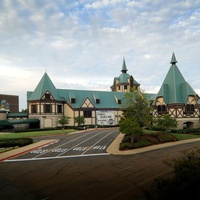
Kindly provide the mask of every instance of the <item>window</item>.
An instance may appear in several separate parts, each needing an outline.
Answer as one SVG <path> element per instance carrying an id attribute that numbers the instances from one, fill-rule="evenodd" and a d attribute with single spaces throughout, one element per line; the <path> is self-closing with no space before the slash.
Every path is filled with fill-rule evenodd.
<path id="1" fill-rule="evenodd" d="M 100 104 L 100 99 L 96 99 L 96 104 Z"/>
<path id="2" fill-rule="evenodd" d="M 158 105 L 157 107 L 157 111 L 159 114 L 166 113 L 167 113 L 167 110 L 166 105 Z"/>
<path id="3" fill-rule="evenodd" d="M 75 98 L 71 98 L 71 103 L 76 103 L 76 99 Z"/>
<path id="4" fill-rule="evenodd" d="M 92 116 L 92 111 L 84 111 L 84 118 L 91 118 Z"/>
<path id="5" fill-rule="evenodd" d="M 130 80 L 130 87 L 133 88 L 134 80 L 133 82 L 133 77 L 131 75 Z"/>
<path id="6" fill-rule="evenodd" d="M 37 113 L 37 105 L 31 105 L 31 113 Z"/>
<path id="7" fill-rule="evenodd" d="M 50 99 L 50 94 L 45 94 L 45 99 Z"/>
<path id="8" fill-rule="evenodd" d="M 62 113 L 62 105 L 57 105 L 57 113 Z"/>
<path id="9" fill-rule="evenodd" d="M 118 104 L 121 104 L 121 99 L 118 99 Z"/>
<path id="10" fill-rule="evenodd" d="M 124 85 L 124 89 L 126 90 L 127 89 L 127 85 Z"/>
<path id="11" fill-rule="evenodd" d="M 194 113 L 195 108 L 194 110 L 194 104 L 186 104 L 185 108 L 185 112 L 188 113 Z"/>
<path id="12" fill-rule="evenodd" d="M 119 91 L 120 90 L 120 86 L 118 86 Z"/>
<path id="13" fill-rule="evenodd" d="M 49 104 L 45 104 L 44 107 L 44 113 L 51 113 L 51 105 Z"/>

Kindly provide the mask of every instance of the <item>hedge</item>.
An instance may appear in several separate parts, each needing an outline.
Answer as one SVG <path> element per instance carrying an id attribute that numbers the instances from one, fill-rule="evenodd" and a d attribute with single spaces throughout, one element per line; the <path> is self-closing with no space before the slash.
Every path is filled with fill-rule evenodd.
<path id="1" fill-rule="evenodd" d="M 20 147 L 25 146 L 29 144 L 32 144 L 33 143 L 33 139 L 31 138 L 18 138 L 16 139 L 1 139 L 0 142 L 0 148 L 16 147 L 16 146 Z"/>

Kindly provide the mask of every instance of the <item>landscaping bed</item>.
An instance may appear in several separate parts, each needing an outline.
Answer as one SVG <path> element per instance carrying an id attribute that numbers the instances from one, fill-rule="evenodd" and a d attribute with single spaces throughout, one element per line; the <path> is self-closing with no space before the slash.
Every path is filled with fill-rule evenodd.
<path id="1" fill-rule="evenodd" d="M 124 139 L 123 137 L 121 144 L 120 142 L 119 150 L 126 150 L 139 148 L 149 146 L 163 143 L 168 142 L 173 142 L 177 140 L 173 135 L 169 133 L 157 132 L 156 133 L 146 134 L 141 135 L 134 138 L 133 142 L 131 142 L 131 137 L 126 135 L 124 135 Z"/>
<path id="2" fill-rule="evenodd" d="M 31 138 L 13 138 L 11 139 L 0 139 L 0 153 L 11 150 L 16 148 L 25 146 L 29 144 L 32 144 L 33 143 L 33 139 Z"/>

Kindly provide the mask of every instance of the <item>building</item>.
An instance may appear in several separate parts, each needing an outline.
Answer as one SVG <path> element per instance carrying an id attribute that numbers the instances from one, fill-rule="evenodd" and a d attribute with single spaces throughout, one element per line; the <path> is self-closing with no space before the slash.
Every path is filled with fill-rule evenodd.
<path id="1" fill-rule="evenodd" d="M 134 76 L 128 74 L 125 59 L 123 59 L 121 73 L 119 77 L 115 77 L 110 92 L 106 91 L 72 90 L 74 89 L 57 89 L 46 72 L 44 74 L 34 91 L 27 92 L 27 101 L 29 113 L 29 118 L 38 119 L 40 120 L 40 128 L 53 127 L 61 126 L 57 121 L 64 115 L 70 117 L 70 121 L 69 126 L 76 126 L 75 117 L 84 116 L 85 120 L 85 125 L 117 125 L 122 116 L 122 112 L 121 108 L 124 96 L 126 92 L 130 92 L 131 88 L 136 90 L 140 90 L 140 84 L 132 77 Z M 167 113 L 178 120 L 178 128 L 184 128 L 199 127 L 200 111 L 199 96 L 186 81 L 175 63 L 177 63 L 174 52 L 171 61 L 171 66 L 158 93 L 156 94 L 146 94 L 146 96 L 152 103 L 154 110 L 152 114 L 157 117 Z"/>
<path id="2" fill-rule="evenodd" d="M 128 71 L 126 66 L 125 59 L 123 59 L 122 69 L 121 72 L 122 72 L 119 77 L 115 77 L 113 83 L 112 87 L 111 85 L 111 89 L 112 91 L 123 92 L 130 92 L 131 89 L 138 90 L 139 90 L 140 85 L 133 77 L 133 76 L 128 74 L 127 71 Z"/>
<path id="3" fill-rule="evenodd" d="M 5 109 L 6 106 L 7 108 L 6 107 L 7 111 L 14 113 L 18 113 L 19 111 L 19 97 L 16 95 L 12 95 L 0 94 L 0 103 L 1 101 L 0 109 L 3 110 Z M 9 111 L 8 109 L 9 107 Z"/>
<path id="4" fill-rule="evenodd" d="M 155 109 L 153 113 L 154 117 L 160 116 L 164 114 L 171 114 L 171 116 L 177 119 L 178 125 L 177 129 L 188 128 L 195 128 L 199 127 L 200 111 L 199 97 L 198 95 L 184 78 L 176 64 L 177 62 L 174 52 L 171 60 L 171 66 L 165 78 L 161 87 L 154 100 L 153 105 Z"/>
<path id="5" fill-rule="evenodd" d="M 19 97 L 15 95 L 7 95 L 1 94 L 0 97 L 0 99 L 3 99 L 0 102 L 0 126 L 8 125 L 9 124 L 13 126 L 15 130 L 16 129 L 21 129 L 34 128 L 38 128 L 39 126 L 39 120 L 37 119 L 28 119 L 28 113 L 20 113 L 19 110 Z"/>
<path id="6" fill-rule="evenodd" d="M 36 118 L 40 120 L 40 128 L 51 127 L 55 127 L 60 126 L 57 121 L 64 115 L 70 117 L 70 121 L 69 126 L 76 126 L 75 119 L 73 118 L 80 116 L 84 116 L 85 121 L 85 125 L 94 125 L 92 126 L 101 125 L 117 125 L 122 115 L 121 106 L 126 90 L 134 86 L 132 83 L 134 78 L 126 73 L 127 71 L 125 60 L 123 60 L 122 69 L 122 74 L 119 76 L 124 78 L 117 80 L 117 78 L 113 81 L 116 81 L 115 85 L 118 87 L 117 91 L 108 91 L 95 91 L 83 90 L 61 89 L 57 89 L 46 72 L 44 74 L 34 91 L 30 92 L 27 92 L 27 98 L 29 114 L 29 118 Z M 119 91 L 119 84 L 122 87 Z M 125 90 L 125 84 L 128 87 Z"/>

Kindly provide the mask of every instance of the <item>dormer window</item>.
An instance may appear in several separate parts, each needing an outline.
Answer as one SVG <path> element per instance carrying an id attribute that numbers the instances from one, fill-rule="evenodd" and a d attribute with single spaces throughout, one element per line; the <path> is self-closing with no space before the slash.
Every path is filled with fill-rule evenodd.
<path id="1" fill-rule="evenodd" d="M 100 104 L 100 99 L 96 99 L 96 104 Z"/>
<path id="2" fill-rule="evenodd" d="M 100 98 L 98 94 L 99 93 L 94 93 L 96 94 L 93 94 L 94 101 L 96 104 L 100 104 Z"/>
<path id="3" fill-rule="evenodd" d="M 121 104 L 121 99 L 118 99 L 118 104 Z"/>
<path id="4" fill-rule="evenodd" d="M 71 103 L 75 104 L 76 103 L 76 99 L 75 98 L 71 98 Z"/>

